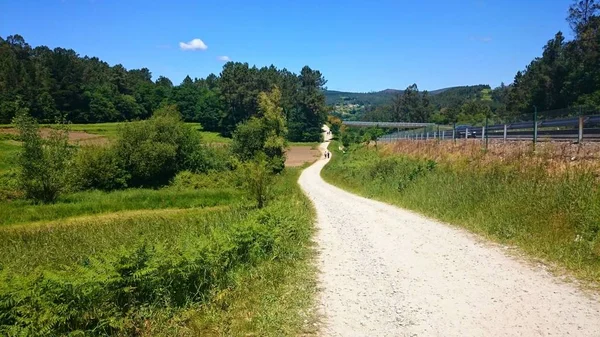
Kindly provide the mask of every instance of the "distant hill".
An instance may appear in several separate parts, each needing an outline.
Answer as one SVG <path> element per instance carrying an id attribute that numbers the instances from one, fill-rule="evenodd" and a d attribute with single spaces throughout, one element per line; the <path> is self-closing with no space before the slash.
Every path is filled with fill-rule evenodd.
<path id="1" fill-rule="evenodd" d="M 334 111 L 342 118 L 348 120 L 361 120 L 366 112 L 375 108 L 390 104 L 395 96 L 403 93 L 403 90 L 391 89 L 387 89 L 377 92 L 360 93 L 329 90 L 325 91 L 326 101 L 327 104 L 334 107 Z M 473 85 L 471 86 L 461 86 L 445 88 L 429 91 L 429 101 L 436 111 L 440 111 L 442 108 L 460 105 L 468 101 L 474 101 L 489 102 L 488 104 L 493 105 L 490 85 Z"/>
<path id="2" fill-rule="evenodd" d="M 402 94 L 404 90 L 392 89 L 386 89 L 381 91 L 361 93 L 357 92 L 348 92 L 329 90 L 325 90 L 326 102 L 329 105 L 341 105 L 376 106 L 390 103 L 393 97 L 398 94 Z M 450 99 L 456 98 L 461 100 L 468 99 L 476 99 L 481 94 L 482 90 L 491 89 L 489 85 L 474 85 L 470 86 L 460 86 L 437 89 L 429 92 L 435 105 L 439 101 L 445 102 Z"/>
<path id="3" fill-rule="evenodd" d="M 325 93 L 327 105 L 349 104 L 368 105 L 379 105 L 389 103 L 396 93 L 402 93 L 403 90 L 387 89 L 382 91 L 376 92 L 361 93 L 326 90 Z"/>

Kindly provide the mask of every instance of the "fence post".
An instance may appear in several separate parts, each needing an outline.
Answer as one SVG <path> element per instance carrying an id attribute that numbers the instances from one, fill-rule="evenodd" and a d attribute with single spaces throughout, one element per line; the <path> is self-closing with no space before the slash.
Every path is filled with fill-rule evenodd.
<path id="1" fill-rule="evenodd" d="M 455 143 L 456 141 L 456 123 L 453 123 L 452 138 Z"/>
<path id="2" fill-rule="evenodd" d="M 507 140 L 507 124 L 504 124 L 504 128 L 503 141 L 506 142 Z"/>
<path id="3" fill-rule="evenodd" d="M 584 120 L 584 116 L 580 115 L 579 117 L 578 124 L 578 144 L 581 144 L 583 140 L 583 134 Z"/>
<path id="4" fill-rule="evenodd" d="M 465 128 L 465 139 L 468 140 L 468 128 Z"/>
<path id="5" fill-rule="evenodd" d="M 534 151 L 535 149 L 535 148 L 537 141 L 538 128 L 537 125 L 537 106 L 534 106 L 534 128 L 533 141 Z"/>
<path id="6" fill-rule="evenodd" d="M 486 140 L 486 129 L 487 125 L 484 125 L 482 128 L 482 142 L 485 142 Z"/>
<path id="7" fill-rule="evenodd" d="M 443 130 L 442 133 L 442 140 L 445 140 L 445 130 Z"/>
<path id="8" fill-rule="evenodd" d="M 488 117 L 486 117 L 485 122 L 484 132 L 485 140 L 485 149 L 487 152 L 488 146 L 488 129 L 487 131 L 488 125 Z"/>

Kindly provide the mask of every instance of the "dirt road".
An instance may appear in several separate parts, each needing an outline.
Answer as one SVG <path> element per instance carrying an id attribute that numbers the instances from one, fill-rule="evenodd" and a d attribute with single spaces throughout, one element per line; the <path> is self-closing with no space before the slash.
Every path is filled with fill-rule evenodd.
<path id="1" fill-rule="evenodd" d="M 600 336 L 600 299 L 581 292 L 574 285 L 563 283 L 539 267 L 533 267 L 505 254 L 502 248 L 487 243 L 463 231 L 386 204 L 356 196 L 328 184 L 321 179 L 320 172 L 327 160 L 321 159 L 304 171 L 299 180 L 300 185 L 314 203 L 318 213 L 318 233 L 316 239 L 319 248 L 320 285 L 322 289 L 319 296 L 320 306 L 324 319 L 321 331 L 324 336 L 587 336 Z"/>

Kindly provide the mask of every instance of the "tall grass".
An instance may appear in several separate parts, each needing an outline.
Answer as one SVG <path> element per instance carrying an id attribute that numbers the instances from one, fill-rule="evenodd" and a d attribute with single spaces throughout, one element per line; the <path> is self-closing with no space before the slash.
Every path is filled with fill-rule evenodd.
<path id="1" fill-rule="evenodd" d="M 305 321 L 311 322 L 313 314 L 307 309 L 311 304 L 314 291 L 314 269 L 310 263 L 311 254 L 310 241 L 314 213 L 309 202 L 301 192 L 296 183 L 299 172 L 294 170 L 277 177 L 275 185 L 276 197 L 260 210 L 239 204 L 214 208 L 135 211 L 60 220 L 61 212 L 50 222 L 0 227 L 0 335 L 231 335 L 297 335 L 307 330 Z M 98 194 L 89 198 L 99 201 L 111 195 Z"/>
<path id="2" fill-rule="evenodd" d="M 323 177 L 330 182 L 363 195 L 395 204 L 461 226 L 499 242 L 518 246 L 530 255 L 556 264 L 571 271 L 580 278 L 600 284 L 600 184 L 593 164 L 570 165 L 559 161 L 550 153 L 535 153 L 530 150 L 507 153 L 501 155 L 470 148 L 466 150 L 458 146 L 434 143 L 424 144 L 404 142 L 393 149 L 378 151 L 364 147 L 356 148 L 344 154 L 337 150 L 338 144 L 332 143 L 333 159 L 323 172 Z"/>

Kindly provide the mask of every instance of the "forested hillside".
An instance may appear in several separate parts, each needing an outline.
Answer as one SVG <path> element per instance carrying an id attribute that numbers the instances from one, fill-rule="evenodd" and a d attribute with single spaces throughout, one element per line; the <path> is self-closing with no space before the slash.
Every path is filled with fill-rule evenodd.
<path id="1" fill-rule="evenodd" d="M 73 50 L 60 48 L 51 49 L 45 46 L 31 47 L 19 34 L 5 38 L 0 37 L 0 123 L 10 123 L 18 108 L 27 108 L 32 116 L 42 123 L 52 123 L 59 119 L 77 123 L 113 122 L 149 118 L 158 107 L 165 104 L 176 104 L 185 121 L 201 123 L 204 129 L 230 135 L 237 124 L 258 114 L 258 93 L 271 90 L 273 86 L 279 87 L 282 95 L 281 103 L 287 118 L 289 129 L 288 138 L 293 141 L 315 141 L 320 139 L 320 128 L 326 117 L 325 99 L 323 88 L 326 82 L 321 73 L 306 66 L 297 74 L 274 66 L 259 68 L 250 66 L 246 63 L 227 62 L 219 75 L 211 74 L 205 78 L 186 77 L 181 84 L 175 85 L 167 78 L 161 76 L 154 80 L 148 68 L 126 70 L 121 64 L 112 66 L 96 57 L 82 57 Z"/>
<path id="2" fill-rule="evenodd" d="M 540 110 L 560 109 L 576 105 L 581 105 L 595 109 L 600 108 L 600 3 L 594 0 L 584 0 L 575 2 L 569 9 L 567 20 L 573 30 L 575 37 L 572 41 L 566 41 L 563 33 L 559 31 L 543 48 L 542 55 L 531 62 L 524 71 L 520 71 L 516 74 L 513 84 L 507 87 L 497 89 L 500 97 L 506 105 L 508 110 L 521 112 L 531 111 L 535 105 Z"/>
<path id="3" fill-rule="evenodd" d="M 364 93 L 356 92 L 347 92 L 331 90 L 325 90 L 326 102 L 329 105 L 340 105 L 345 103 L 361 105 L 380 105 L 389 103 L 394 96 L 395 95 L 402 92 L 401 90 L 391 89 L 388 89 L 376 92 L 368 92 Z"/>

